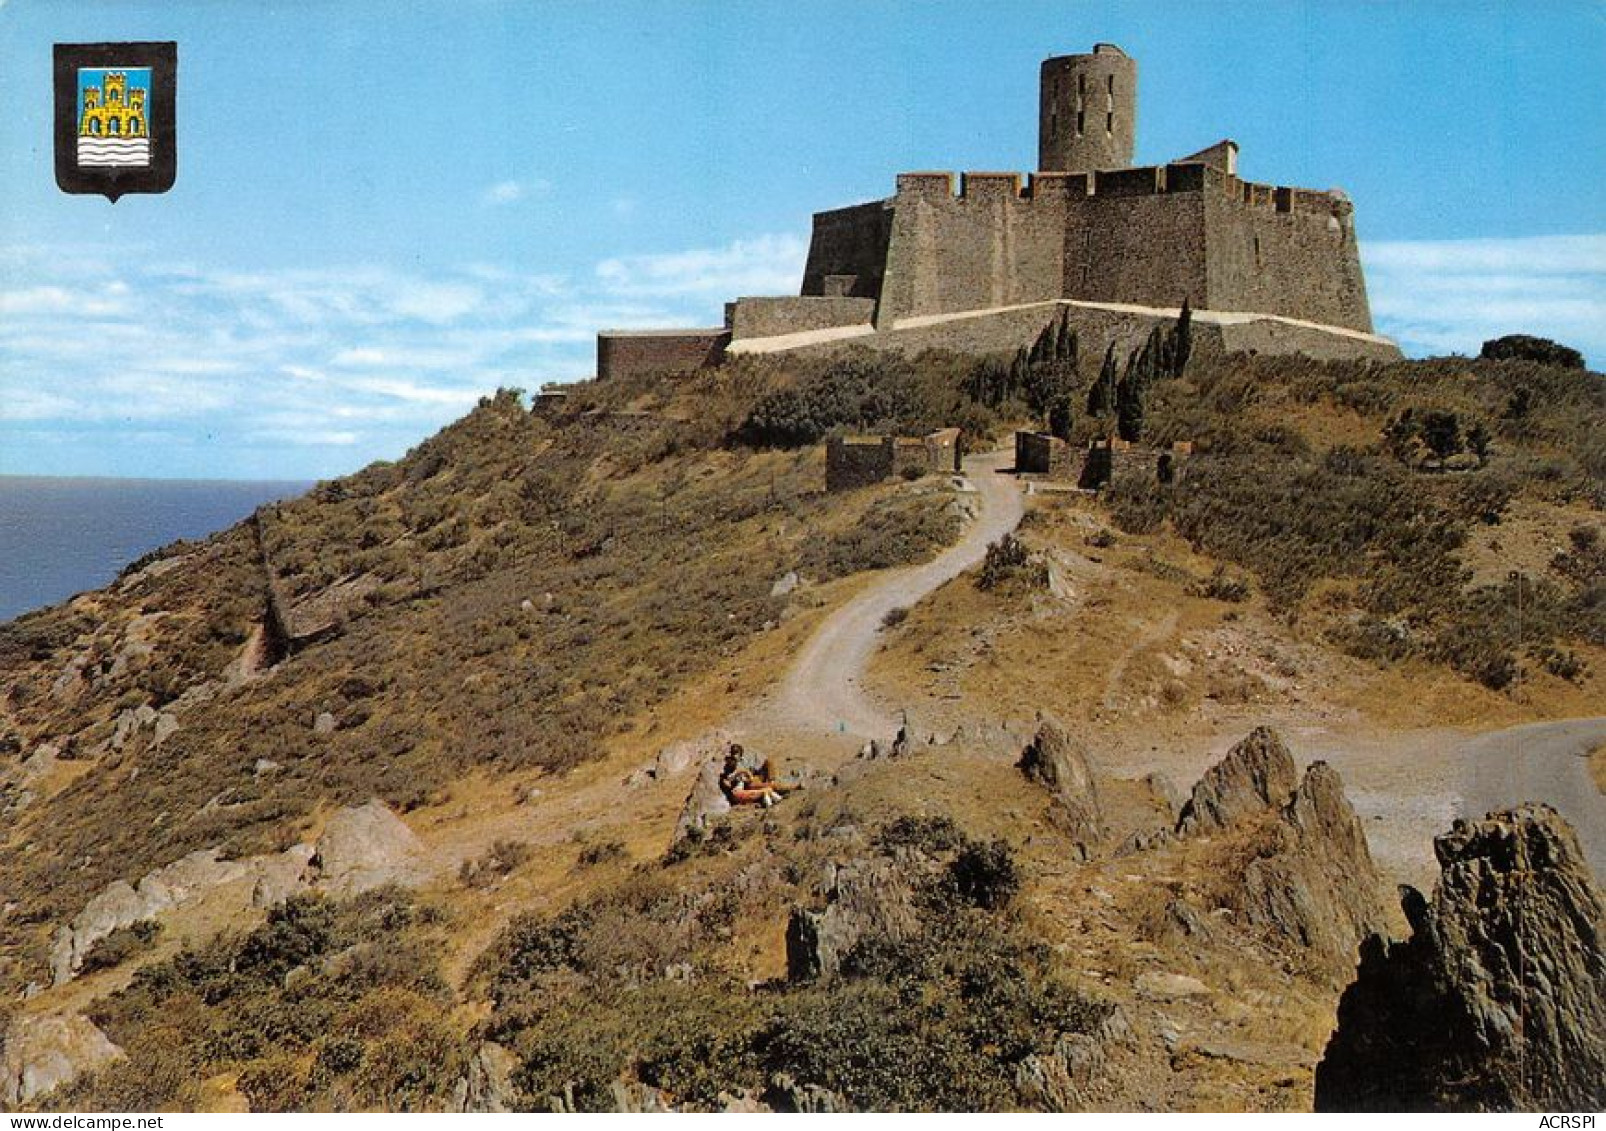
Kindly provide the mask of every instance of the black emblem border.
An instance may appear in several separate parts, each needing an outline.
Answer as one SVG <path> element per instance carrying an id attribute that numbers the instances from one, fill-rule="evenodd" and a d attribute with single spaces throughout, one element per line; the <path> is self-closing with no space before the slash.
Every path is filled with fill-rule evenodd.
<path id="1" fill-rule="evenodd" d="M 55 172 L 57 186 L 65 193 L 105 195 L 114 204 L 120 196 L 133 193 L 166 193 L 176 181 L 176 91 L 177 43 L 169 41 L 53 45 Z M 77 70 L 88 67 L 149 67 L 152 73 L 151 101 L 146 113 L 151 144 L 151 163 L 143 168 L 83 168 L 77 164 L 78 91 Z"/>

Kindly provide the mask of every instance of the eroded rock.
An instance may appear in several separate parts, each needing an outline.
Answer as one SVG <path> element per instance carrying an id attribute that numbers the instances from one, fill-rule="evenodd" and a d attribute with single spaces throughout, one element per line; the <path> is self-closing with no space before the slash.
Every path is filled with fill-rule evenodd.
<path id="1" fill-rule="evenodd" d="M 873 857 L 829 865 L 824 886 L 827 903 L 823 909 L 794 908 L 786 932 L 788 976 L 795 981 L 833 977 L 840 972 L 845 958 L 862 939 L 874 937 L 896 940 L 909 937 L 921 928 L 911 870 L 919 866 L 908 853 L 895 858 Z"/>
<path id="2" fill-rule="evenodd" d="M 1040 720 L 1037 732 L 1021 753 L 1017 766 L 1028 778 L 1041 784 L 1051 792 L 1063 810 L 1070 835 L 1084 844 L 1096 841 L 1103 835 L 1103 819 L 1093 772 L 1084 752 L 1055 719 L 1045 717 Z"/>
<path id="3" fill-rule="evenodd" d="M 1295 766 L 1291 754 L 1275 731 L 1267 727 L 1257 727 L 1204 775 L 1195 786 L 1178 819 L 1177 830 L 1187 836 L 1225 828 L 1239 818 L 1284 805 L 1296 789 Z"/>
<path id="4" fill-rule="evenodd" d="M 714 757 L 704 763 L 684 805 L 674 833 L 674 842 L 678 843 L 686 837 L 706 832 L 712 820 L 730 812 L 731 805 L 720 785 L 723 763 L 722 757 Z"/>
<path id="5" fill-rule="evenodd" d="M 1368 938 L 1356 979 L 1340 999 L 1338 1024 L 1315 1075 L 1315 1103 L 1318 1110 L 1602 1110 L 1606 1102 L 1606 904 L 1569 825 L 1549 806 L 1529 805 L 1462 822 L 1434 842 L 1441 869 L 1431 902 L 1409 887 L 1400 889 L 1412 935 L 1400 943 Z"/>
<path id="6" fill-rule="evenodd" d="M 1273 932 L 1313 952 L 1323 967 L 1343 984 L 1353 972 L 1360 941 L 1385 927 L 1380 882 L 1360 821 L 1346 798 L 1339 775 L 1323 761 L 1310 765 L 1294 795 L 1280 813 L 1281 850 L 1255 859 L 1245 869 L 1240 910 L 1249 924 Z"/>
<path id="7" fill-rule="evenodd" d="M 451 1110 L 463 1113 L 508 1113 L 516 1110 L 517 1090 L 512 1081 L 512 1074 L 518 1066 L 518 1057 L 501 1045 L 489 1041 L 482 1043 L 468 1062 L 463 1075 L 454 1086 Z"/>

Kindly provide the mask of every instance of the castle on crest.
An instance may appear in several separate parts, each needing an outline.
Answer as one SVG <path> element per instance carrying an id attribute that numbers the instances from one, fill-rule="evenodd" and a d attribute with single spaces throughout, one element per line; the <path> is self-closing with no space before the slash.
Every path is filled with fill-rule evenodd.
<path id="1" fill-rule="evenodd" d="M 104 78 L 104 101 L 100 87 L 91 85 L 83 88 L 83 109 L 78 132 L 81 137 L 103 136 L 146 137 L 148 132 L 145 110 L 146 90 L 138 85 L 128 90 L 126 72 L 107 72 Z"/>
<path id="2" fill-rule="evenodd" d="M 1186 303 L 1192 307 L 1196 349 L 1397 358 L 1394 343 L 1374 334 L 1356 243 L 1353 206 L 1343 192 L 1258 184 L 1237 176 L 1238 144 L 1226 139 L 1164 165 L 1134 166 L 1138 63 L 1114 44 L 1097 44 L 1091 53 L 1048 58 L 1041 64 L 1036 172 L 963 172 L 956 195 L 952 172 L 909 172 L 898 175 L 893 197 L 817 213 L 799 295 L 743 298 L 728 304 L 723 328 L 599 333 L 598 377 L 656 370 L 688 370 L 718 363 L 728 354 L 828 348 L 850 340 L 872 348 L 919 349 L 935 346 L 974 352 L 1011 351 L 1029 342 L 1062 311 L 1088 342 L 1132 344 Z"/>

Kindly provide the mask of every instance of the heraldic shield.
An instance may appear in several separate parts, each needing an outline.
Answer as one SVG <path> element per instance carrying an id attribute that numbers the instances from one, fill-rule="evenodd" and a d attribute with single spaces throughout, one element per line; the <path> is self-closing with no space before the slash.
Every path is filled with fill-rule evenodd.
<path id="1" fill-rule="evenodd" d="M 55 165 L 57 185 L 66 193 L 104 195 L 113 202 L 128 193 L 166 193 L 176 178 L 176 44 L 172 42 L 61 44 L 54 45 Z"/>

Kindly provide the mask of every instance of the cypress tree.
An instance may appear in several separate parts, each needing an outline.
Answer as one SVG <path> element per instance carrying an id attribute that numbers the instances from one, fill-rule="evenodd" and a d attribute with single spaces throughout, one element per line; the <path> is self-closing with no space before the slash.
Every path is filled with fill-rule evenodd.
<path id="1" fill-rule="evenodd" d="M 1174 343 L 1170 376 L 1175 377 L 1182 376 L 1191 354 L 1191 307 L 1189 299 L 1185 297 L 1174 332 Z"/>
<path id="2" fill-rule="evenodd" d="M 1087 411 L 1090 416 L 1102 416 L 1113 410 L 1115 404 L 1116 390 L 1118 378 L 1114 342 L 1108 344 L 1099 375 L 1088 392 Z"/>

